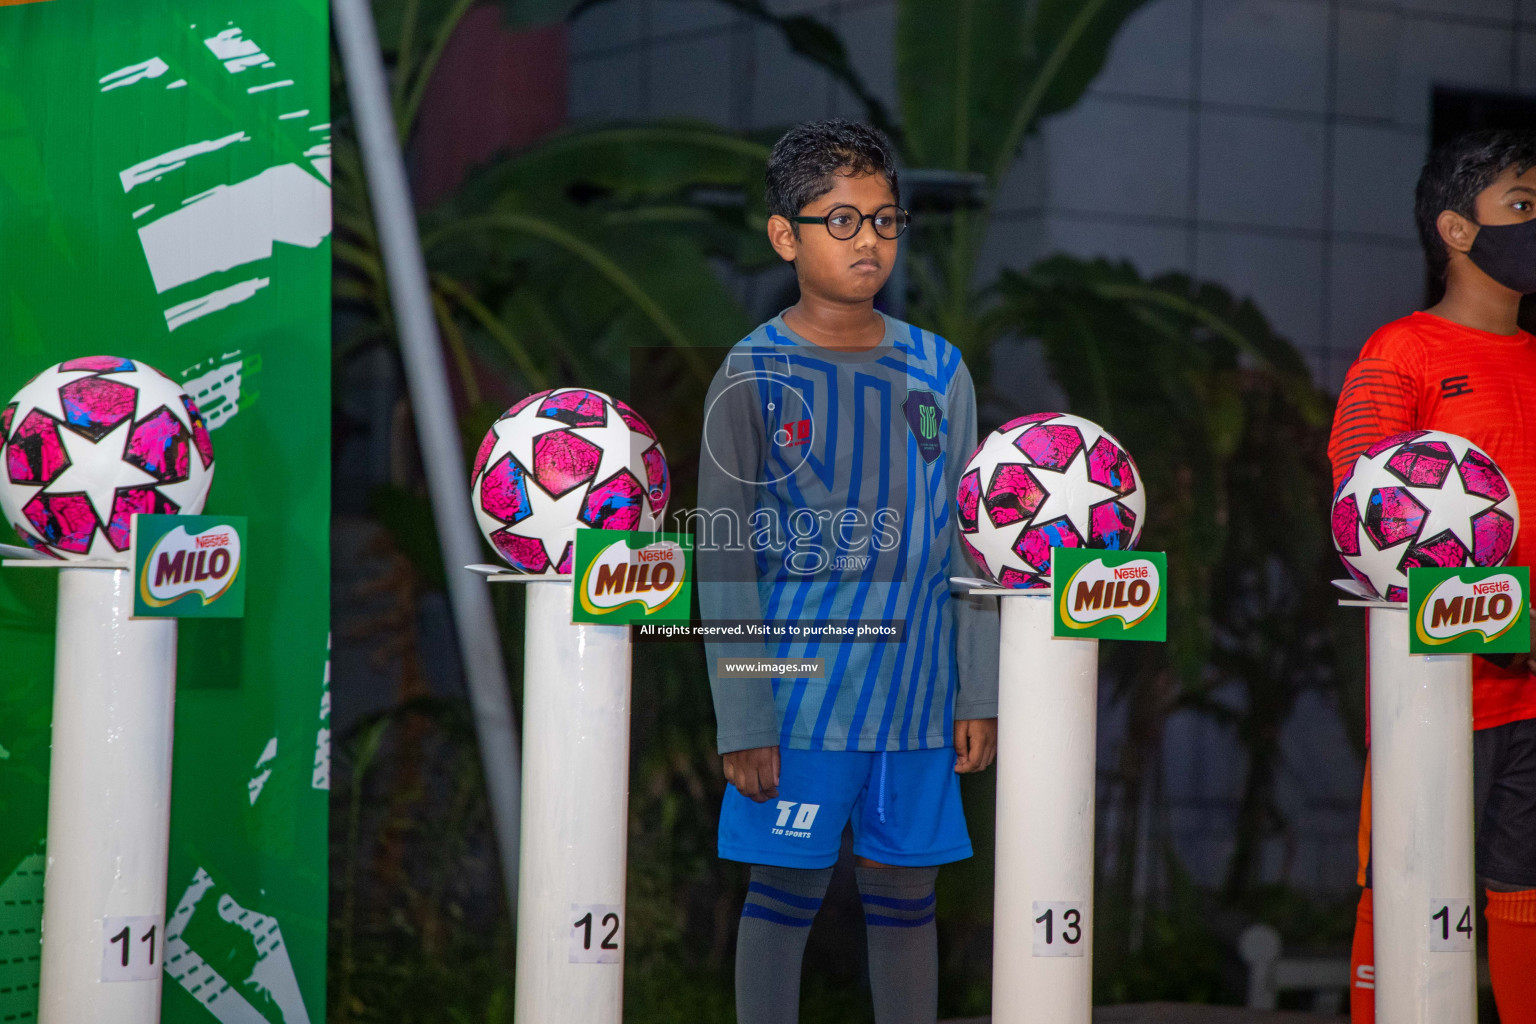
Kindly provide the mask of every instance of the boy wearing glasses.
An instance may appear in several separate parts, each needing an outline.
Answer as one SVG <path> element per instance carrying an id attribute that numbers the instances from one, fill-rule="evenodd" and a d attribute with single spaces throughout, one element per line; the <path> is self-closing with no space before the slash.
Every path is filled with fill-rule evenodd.
<path id="1" fill-rule="evenodd" d="M 698 544 L 702 618 L 765 625 L 775 630 L 762 638 L 707 646 L 727 788 L 720 818 L 719 853 L 753 866 L 737 937 L 737 1019 L 744 1024 L 797 1021 L 802 953 L 850 823 L 868 942 L 870 980 L 877 1024 L 932 1024 L 937 1014 L 936 878 L 938 865 L 971 856 L 956 774 L 984 770 L 996 753 L 997 612 L 993 602 L 949 591 L 950 576 L 974 575 L 956 528 L 951 504 L 961 470 L 976 444 L 975 392 L 959 352 L 948 341 L 877 312 L 873 300 L 891 273 L 906 223 L 891 143 L 869 126 L 836 120 L 799 125 L 777 142 L 767 165 L 768 238 L 778 255 L 796 269 L 800 300 L 734 346 L 709 389 L 700 466 L 699 505 L 711 528 Z M 858 637 L 856 623 L 889 624 L 895 630 Z"/>

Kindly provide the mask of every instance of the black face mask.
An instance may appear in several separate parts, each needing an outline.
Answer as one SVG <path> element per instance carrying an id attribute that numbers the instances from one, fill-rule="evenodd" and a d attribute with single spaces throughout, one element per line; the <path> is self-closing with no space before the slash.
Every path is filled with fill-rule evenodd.
<path id="1" fill-rule="evenodd" d="M 1522 294 L 1536 293 L 1536 219 L 1517 224 L 1481 226 L 1468 253 L 1470 261 L 1496 282 Z"/>

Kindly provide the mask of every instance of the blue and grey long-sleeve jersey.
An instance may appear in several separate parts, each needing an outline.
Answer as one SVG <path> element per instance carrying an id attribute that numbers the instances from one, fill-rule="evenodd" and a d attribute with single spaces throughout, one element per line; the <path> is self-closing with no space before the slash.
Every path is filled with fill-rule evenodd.
<path id="1" fill-rule="evenodd" d="M 996 717 L 998 615 L 995 600 L 950 592 L 949 577 L 976 574 L 959 540 L 952 504 L 961 470 L 976 444 L 975 389 L 958 350 L 941 337 L 888 317 L 883 342 L 865 351 L 828 350 L 800 338 L 776 316 L 734 347 L 710 385 L 704 423 L 696 534 L 701 612 L 705 620 L 816 624 L 879 620 L 906 624 L 904 637 L 870 642 L 835 639 L 753 641 L 707 644 L 720 752 L 777 744 L 804 749 L 903 750 L 949 746 L 955 719 Z M 821 658 L 826 666 L 822 677 L 740 678 L 718 672 L 719 657 Z"/>

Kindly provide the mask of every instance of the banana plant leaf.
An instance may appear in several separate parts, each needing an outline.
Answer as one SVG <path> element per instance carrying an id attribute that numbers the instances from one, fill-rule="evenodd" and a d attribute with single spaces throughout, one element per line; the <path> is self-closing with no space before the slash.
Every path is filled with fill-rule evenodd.
<path id="1" fill-rule="evenodd" d="M 866 119 L 895 139 L 900 137 L 901 129 L 884 104 L 869 88 L 854 67 L 846 46 L 837 33 L 824 23 L 806 14 L 777 15 L 761 0 L 716 0 L 721 4 L 778 30 L 790 51 L 821 66 L 852 92 L 866 110 Z M 572 20 L 593 8 L 612 2 L 612 0 L 582 0 L 574 5 L 568 16 Z"/>
<path id="2" fill-rule="evenodd" d="M 995 185 L 1007 171 L 1026 135 L 1045 117 L 1073 106 L 1101 69 L 1108 49 L 1122 24 L 1145 0 L 952 0 L 940 4 L 926 0 L 902 0 L 897 13 L 897 66 L 908 160 L 919 166 L 984 172 Z"/>
<path id="3" fill-rule="evenodd" d="M 454 195 L 418 215 L 441 332 L 472 403 L 481 397 L 474 367 L 489 367 L 518 391 L 575 380 L 619 388 L 633 346 L 658 345 L 686 348 L 733 342 L 751 325 L 711 265 L 711 259 L 737 260 L 753 250 L 762 230 L 761 183 L 767 147 L 702 123 L 680 121 L 641 125 L 604 125 L 567 131 L 477 169 Z M 338 296 L 358 313 L 358 331 L 371 336 L 389 334 L 387 290 L 358 155 L 342 117 L 335 149 Z M 700 203 L 700 192 L 723 196 L 723 202 Z"/>
<path id="4" fill-rule="evenodd" d="M 1290 566 L 1314 564 L 1325 520 L 1313 500 L 1328 491 L 1326 472 L 1306 444 L 1273 444 L 1282 431 L 1311 436 L 1326 426 L 1328 407 L 1294 348 L 1272 329 L 1250 301 L 1175 273 L 1145 281 L 1129 264 L 1055 256 L 1023 272 L 1006 271 L 998 283 L 992 329 L 1041 341 L 1054 377 L 1066 391 L 1072 410 L 1103 424 L 1135 454 L 1151 502 L 1141 546 L 1168 552 L 1170 568 L 1170 651 L 1180 677 L 1189 688 L 1202 688 L 1213 629 L 1226 605 L 1213 599 L 1240 539 L 1247 564 L 1272 558 Z M 1252 524 L 1261 522 L 1268 547 L 1258 550 Z"/>

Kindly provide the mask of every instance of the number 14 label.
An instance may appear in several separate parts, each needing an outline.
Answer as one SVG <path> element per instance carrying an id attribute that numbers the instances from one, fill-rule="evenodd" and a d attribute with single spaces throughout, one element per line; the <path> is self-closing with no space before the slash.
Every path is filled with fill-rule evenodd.
<path id="1" fill-rule="evenodd" d="M 1085 923 L 1082 901 L 1034 901 L 1032 905 L 1034 915 L 1033 955 L 1037 957 L 1085 956 Z"/>
<path id="2" fill-rule="evenodd" d="M 1475 948 L 1475 928 L 1471 901 L 1467 899 L 1442 899 L 1431 899 L 1430 906 L 1430 927 L 1429 950 L 1433 952 L 1469 952 Z"/>

